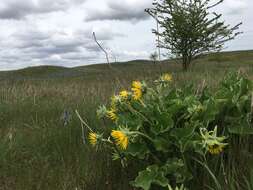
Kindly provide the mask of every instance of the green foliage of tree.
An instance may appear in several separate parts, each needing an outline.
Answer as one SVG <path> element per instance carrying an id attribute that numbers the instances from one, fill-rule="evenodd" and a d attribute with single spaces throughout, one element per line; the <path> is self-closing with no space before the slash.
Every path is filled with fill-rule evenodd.
<path id="1" fill-rule="evenodd" d="M 232 40 L 242 32 L 236 32 L 242 23 L 240 23 L 232 27 L 221 20 L 222 15 L 215 12 L 214 8 L 222 3 L 223 0 L 160 0 L 153 2 L 153 8 L 146 9 L 146 12 L 156 19 L 161 28 L 161 31 L 154 29 L 153 32 L 160 37 L 161 41 L 157 43 L 159 47 L 167 49 L 176 56 L 182 59 L 183 70 L 187 70 L 192 61 L 202 55 L 211 52 L 218 52 L 222 50 L 225 42 Z"/>

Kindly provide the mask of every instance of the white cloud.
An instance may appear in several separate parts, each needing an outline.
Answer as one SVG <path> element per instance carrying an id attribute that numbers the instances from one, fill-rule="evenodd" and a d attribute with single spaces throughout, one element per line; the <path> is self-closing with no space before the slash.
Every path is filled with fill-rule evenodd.
<path id="1" fill-rule="evenodd" d="M 145 9 L 150 7 L 152 3 L 152 0 L 122 0 L 118 1 L 112 0 L 106 0 L 106 6 L 97 10 L 93 9 L 95 8 L 88 10 L 85 20 L 87 21 L 104 20 L 125 20 L 129 21 L 129 20 L 133 21 L 137 21 L 141 20 L 146 19 L 148 18 L 148 14 L 144 12 Z"/>
<path id="2" fill-rule="evenodd" d="M 149 18 L 148 14 L 143 10 L 151 6 L 152 0 L 0 0 L 0 70 L 14 69 L 28 66 L 45 65 L 75 66 L 80 65 L 106 62 L 104 55 L 97 46 L 92 37 L 92 31 L 96 32 L 97 38 L 109 53 L 112 61 L 116 57 L 118 61 L 148 58 L 150 53 L 155 51 L 155 37 L 150 30 L 156 26 L 153 20 Z M 253 49 L 252 39 L 253 17 L 252 11 L 253 3 L 251 0 L 225 0 L 218 10 L 223 13 L 225 22 L 234 25 L 241 21 L 243 22 L 242 30 L 244 34 L 228 44 L 228 50 L 249 49 Z M 131 23 L 136 21 L 136 25 Z"/>
<path id="3" fill-rule="evenodd" d="M 248 3 L 251 3 L 247 1 L 249 0 L 226 0 L 224 4 L 224 5 L 227 9 L 228 14 L 234 15 L 237 14 L 241 14 L 247 7 Z"/>
<path id="4" fill-rule="evenodd" d="M 66 10 L 72 6 L 83 3 L 86 0 L 2 0 L 0 3 L 0 18 L 5 19 L 21 19 L 26 16 L 29 15 L 34 14 L 47 13 L 57 11 L 61 11 Z"/>

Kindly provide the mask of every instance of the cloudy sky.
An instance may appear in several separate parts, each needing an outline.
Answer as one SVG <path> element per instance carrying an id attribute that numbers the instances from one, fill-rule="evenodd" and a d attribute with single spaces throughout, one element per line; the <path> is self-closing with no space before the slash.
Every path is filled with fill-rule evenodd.
<path id="1" fill-rule="evenodd" d="M 119 61 L 148 58 L 151 52 L 155 52 L 155 38 L 151 31 L 155 26 L 154 22 L 143 10 L 151 6 L 152 0 L 0 0 L 0 70 L 6 70 L 22 68 L 30 66 L 47 65 L 67 66 L 69 67 L 88 64 L 105 62 L 105 58 L 92 39 L 92 32 L 96 32 L 97 38 L 110 53 L 111 59 Z M 227 44 L 227 50 L 240 50 L 253 49 L 253 0 L 225 0 L 224 4 L 218 9 L 224 13 L 224 18 L 231 26 L 243 20 L 243 25 L 240 29 L 245 32 L 234 41 Z"/>

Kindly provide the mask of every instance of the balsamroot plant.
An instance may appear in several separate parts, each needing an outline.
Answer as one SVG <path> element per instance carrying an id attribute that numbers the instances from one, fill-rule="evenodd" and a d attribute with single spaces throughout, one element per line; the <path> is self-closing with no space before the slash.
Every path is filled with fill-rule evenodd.
<path id="1" fill-rule="evenodd" d="M 145 190 L 162 189 L 172 190 L 177 189 L 184 190 L 189 189 L 193 183 L 201 179 L 200 173 L 204 171 L 208 173 L 213 182 L 209 184 L 209 188 L 221 189 L 221 181 L 215 177 L 209 161 L 217 158 L 219 159 L 228 157 L 228 150 L 233 146 L 230 142 L 239 136 L 253 134 L 251 112 L 252 85 L 250 81 L 237 74 L 233 73 L 227 76 L 215 92 L 211 92 L 207 87 L 196 91 L 192 85 L 181 89 L 174 86 L 172 76 L 168 74 L 163 75 L 150 86 L 144 82 L 134 81 L 130 89 L 121 91 L 119 94 L 112 97 L 109 107 L 101 106 L 97 112 L 99 118 L 108 119 L 112 123 L 108 126 L 109 132 L 94 131 L 89 127 L 90 132 L 88 136 L 91 145 L 95 147 L 102 146 L 109 147 L 112 152 L 113 160 L 120 160 L 123 166 L 127 166 L 128 159 L 142 161 L 146 168 L 139 172 L 134 181 L 130 182 L 134 186 Z M 214 168 L 226 167 L 226 163 L 221 164 L 219 161 Z M 204 185 L 199 189 L 207 189 Z"/>
<path id="2" fill-rule="evenodd" d="M 240 23 L 232 27 L 230 25 L 226 25 L 223 20 L 221 20 L 222 15 L 215 12 L 214 8 L 223 2 L 223 0 L 158 0 L 153 3 L 154 7 L 152 8 L 146 9 L 146 12 L 156 19 L 161 28 L 160 31 L 154 29 L 153 32 L 160 37 L 161 41 L 157 43 L 159 47 L 167 49 L 171 53 L 182 60 L 183 69 L 187 70 L 193 60 L 206 53 L 211 52 L 216 52 L 222 50 L 224 43 L 235 38 L 241 32 L 236 32 L 236 31 L 242 23 Z"/>

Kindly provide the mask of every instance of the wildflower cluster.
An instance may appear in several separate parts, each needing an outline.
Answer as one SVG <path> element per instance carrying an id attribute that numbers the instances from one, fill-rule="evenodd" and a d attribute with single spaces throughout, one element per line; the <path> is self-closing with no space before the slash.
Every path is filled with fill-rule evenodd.
<path id="1" fill-rule="evenodd" d="M 102 105 L 97 112 L 99 118 L 107 118 L 112 121 L 109 128 L 110 134 L 106 138 L 91 131 L 88 137 L 90 144 L 93 146 L 106 143 L 112 147 L 114 159 L 126 160 L 130 157 L 140 160 L 147 164 L 145 170 L 139 172 L 138 176 L 131 184 L 136 187 L 146 190 L 150 189 L 152 184 L 158 185 L 164 188 L 175 189 L 187 189 L 186 184 L 191 180 L 195 180 L 193 174 L 197 173 L 192 169 L 200 167 L 201 159 L 204 162 L 209 162 L 208 157 L 216 158 L 217 156 L 221 157 L 228 154 L 232 134 L 241 135 L 249 132 L 253 134 L 252 126 L 247 117 L 239 117 L 231 123 L 231 117 L 242 114 L 241 111 L 251 113 L 250 105 L 251 101 L 252 85 L 250 81 L 235 74 L 231 74 L 227 76 L 215 92 L 209 91 L 207 87 L 197 93 L 193 86 L 186 87 L 182 89 L 176 88 L 172 83 L 172 75 L 165 74 L 155 81 L 152 88 L 148 87 L 144 82 L 136 81 L 133 82 L 130 91 L 124 90 L 120 91 L 118 95 L 114 95 L 108 108 Z M 201 169 L 211 171 L 207 164 Z"/>
<path id="2" fill-rule="evenodd" d="M 107 118 L 116 124 L 119 123 L 119 116 L 122 115 L 123 111 L 125 111 L 130 108 L 134 110 L 133 105 L 134 104 L 140 104 L 142 97 L 145 93 L 146 89 L 146 86 L 144 82 L 136 81 L 132 81 L 131 91 L 124 90 L 120 91 L 118 95 L 116 95 L 112 96 L 109 108 L 107 108 L 104 106 L 100 106 L 98 110 L 97 111 L 97 116 L 100 118 Z M 128 146 L 129 142 L 129 138 L 132 136 L 135 136 L 135 131 L 129 132 L 128 128 L 123 125 L 118 125 L 118 129 L 116 130 L 112 130 L 110 137 L 112 137 L 107 139 L 103 139 L 103 142 L 107 142 L 111 144 L 115 144 L 118 149 L 121 150 L 126 150 Z M 90 144 L 93 146 L 97 145 L 100 137 L 102 137 L 93 132 L 91 132 L 88 137 Z"/>
<path id="3" fill-rule="evenodd" d="M 116 95 L 112 96 L 111 101 L 110 107 L 108 109 L 104 106 L 102 106 L 98 109 L 97 114 L 99 117 L 100 118 L 106 117 L 109 119 L 114 122 L 117 122 L 118 118 L 119 113 L 120 115 L 120 109 L 123 107 L 121 106 L 125 104 L 132 105 L 130 104 L 141 100 L 144 93 L 145 93 L 146 89 L 146 84 L 143 82 L 138 81 L 134 81 L 132 82 L 131 91 L 124 90 L 120 91 L 118 95 Z"/>

